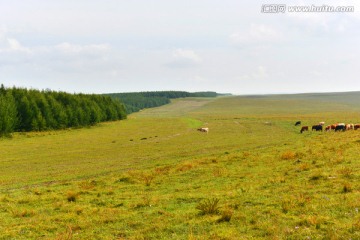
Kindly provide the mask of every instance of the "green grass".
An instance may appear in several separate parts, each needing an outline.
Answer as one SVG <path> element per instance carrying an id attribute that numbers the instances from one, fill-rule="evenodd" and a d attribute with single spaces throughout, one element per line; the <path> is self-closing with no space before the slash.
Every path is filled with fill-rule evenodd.
<path id="1" fill-rule="evenodd" d="M 315 99 L 291 96 L 227 97 L 212 99 L 178 99 L 166 106 L 146 110 L 130 115 L 127 120 L 102 124 L 91 128 L 49 132 L 16 134 L 11 139 L 0 139 L 0 239 L 351 239 L 360 239 L 360 166 L 358 156 L 360 145 L 360 131 L 335 132 L 307 132 L 300 134 L 300 128 L 293 125 L 298 119 L 308 126 L 323 121 L 327 123 L 340 122 L 360 122 L 359 109 L 346 101 L 338 102 L 325 101 L 330 97 Z M 195 130 L 200 126 L 210 127 L 208 135 Z"/>

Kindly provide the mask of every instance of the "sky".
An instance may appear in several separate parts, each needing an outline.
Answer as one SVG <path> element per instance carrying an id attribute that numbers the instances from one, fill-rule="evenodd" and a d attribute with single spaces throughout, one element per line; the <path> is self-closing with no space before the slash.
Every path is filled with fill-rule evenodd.
<path id="1" fill-rule="evenodd" d="M 92 0 L 61 0 L 56 1 L 32 0 L 0 0 L 0 82 L 9 88 L 13 86 L 40 89 L 48 89 L 73 93 L 107 93 L 145 91 L 178 90 L 187 91 L 214 91 L 222 93 L 249 94 L 321 92 L 360 91 L 360 1 L 334 1 L 330 0 L 324 1 L 283 1 L 287 6 L 354 6 L 354 12 L 291 12 L 287 10 L 283 13 L 262 13 L 263 6 L 280 2 L 265 0 Z"/>

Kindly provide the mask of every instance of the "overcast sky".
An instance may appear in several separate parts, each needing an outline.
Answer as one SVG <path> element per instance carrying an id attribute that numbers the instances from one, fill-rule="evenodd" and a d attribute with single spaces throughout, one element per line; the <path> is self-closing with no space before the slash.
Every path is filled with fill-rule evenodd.
<path id="1" fill-rule="evenodd" d="M 56 1 L 32 0 L 0 0 L 0 82 L 9 87 L 14 86 L 41 89 L 47 88 L 69 92 L 100 93 L 161 90 L 210 91 L 238 94 L 315 92 L 360 90 L 360 1 L 282 1 L 289 5 L 306 5 L 355 6 L 355 13 L 288 13 L 269 14 L 261 12 L 261 5 L 280 1 L 230 0 L 61 0 Z"/>

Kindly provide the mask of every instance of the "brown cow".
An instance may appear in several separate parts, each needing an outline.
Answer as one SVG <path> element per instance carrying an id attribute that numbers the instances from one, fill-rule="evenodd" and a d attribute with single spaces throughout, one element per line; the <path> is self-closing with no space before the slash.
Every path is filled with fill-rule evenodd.
<path id="1" fill-rule="evenodd" d="M 330 128 L 330 130 L 335 130 L 337 125 L 338 124 L 332 124 Z"/>
<path id="2" fill-rule="evenodd" d="M 355 124 L 354 126 L 354 130 L 356 130 L 360 128 L 360 124 Z"/>
<path id="3" fill-rule="evenodd" d="M 300 133 L 305 132 L 303 131 L 308 131 L 309 129 L 309 127 L 307 126 L 302 126 L 302 129 L 301 127 Z"/>
<path id="4" fill-rule="evenodd" d="M 325 127 L 325 131 L 331 131 L 331 125 L 329 125 Z"/>

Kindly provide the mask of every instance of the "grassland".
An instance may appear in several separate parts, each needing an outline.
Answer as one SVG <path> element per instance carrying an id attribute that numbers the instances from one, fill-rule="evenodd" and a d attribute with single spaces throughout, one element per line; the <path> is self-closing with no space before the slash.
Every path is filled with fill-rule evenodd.
<path id="1" fill-rule="evenodd" d="M 228 97 L 213 99 L 180 98 L 165 106 L 146 110 L 130 115 L 127 120 L 102 124 L 92 128 L 50 132 L 15 134 L 13 139 L 0 139 L 0 239 L 360 239 L 360 162 L 359 157 L 360 131 L 334 132 L 311 132 L 299 133 L 299 128 L 294 126 L 295 121 L 300 120 L 307 126 L 322 121 L 329 123 L 338 122 L 360 122 L 360 109 L 352 100 L 359 100 L 356 94 L 347 97 L 342 95 L 340 101 L 332 96 L 314 97 L 303 95 Z M 209 134 L 196 131 L 199 126 L 209 127 Z"/>

